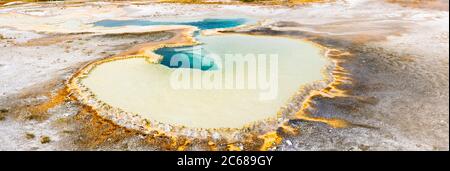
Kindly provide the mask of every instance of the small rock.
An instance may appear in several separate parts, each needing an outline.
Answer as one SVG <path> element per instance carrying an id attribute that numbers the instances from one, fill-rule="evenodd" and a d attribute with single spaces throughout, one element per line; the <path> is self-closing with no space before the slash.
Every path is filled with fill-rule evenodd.
<path id="1" fill-rule="evenodd" d="M 10 111 L 7 109 L 0 109 L 0 113 L 6 113 Z"/>
<path id="2" fill-rule="evenodd" d="M 42 136 L 40 142 L 43 144 L 49 143 L 51 141 L 50 138 L 51 137 L 46 136 Z"/>
<path id="3" fill-rule="evenodd" d="M 34 139 L 35 137 L 35 135 L 31 133 L 26 133 L 25 135 L 26 139 Z"/>
<path id="4" fill-rule="evenodd" d="M 370 148 L 370 146 L 362 144 L 358 146 L 359 149 L 363 151 L 368 151 Z"/>

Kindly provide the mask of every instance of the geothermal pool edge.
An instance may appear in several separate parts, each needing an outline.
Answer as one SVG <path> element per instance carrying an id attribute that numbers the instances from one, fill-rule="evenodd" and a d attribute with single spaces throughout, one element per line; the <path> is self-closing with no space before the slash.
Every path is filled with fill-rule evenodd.
<path id="1" fill-rule="evenodd" d="M 268 150 L 282 142 L 282 138 L 279 133 L 297 134 L 296 128 L 294 128 L 288 124 L 289 121 L 298 119 L 316 122 L 322 122 L 336 128 L 342 128 L 352 125 L 346 121 L 334 118 L 322 118 L 309 116 L 305 111 L 309 110 L 311 97 L 317 95 L 331 92 L 326 90 L 335 89 L 338 84 L 342 82 L 347 82 L 352 79 L 346 77 L 342 77 L 342 74 L 334 74 L 336 70 L 340 73 L 345 72 L 334 57 L 339 56 L 347 56 L 348 54 L 340 52 L 336 55 L 337 50 L 330 49 L 310 41 L 292 38 L 296 40 L 305 41 L 314 45 L 320 48 L 328 62 L 322 70 L 323 80 L 319 80 L 315 82 L 304 85 L 297 91 L 297 95 L 303 93 L 304 99 L 301 103 L 301 107 L 295 115 L 283 116 L 283 110 L 286 110 L 286 106 L 279 106 L 281 107 L 276 116 L 253 122 L 247 124 L 241 128 L 191 128 L 181 125 L 173 125 L 144 118 L 138 114 L 127 112 L 109 105 L 99 100 L 84 85 L 80 83 L 80 80 L 88 75 L 91 70 L 103 63 L 132 58 L 144 58 L 149 62 L 156 63 L 160 57 L 155 54 L 119 56 L 107 57 L 93 61 L 85 65 L 72 76 L 66 83 L 65 89 L 72 99 L 81 103 L 82 107 L 87 109 L 96 115 L 108 120 L 117 125 L 126 129 L 135 130 L 144 134 L 152 136 L 159 136 L 178 139 L 182 137 L 188 139 L 193 139 L 196 141 L 204 141 L 212 146 L 208 147 L 212 150 L 214 145 L 223 142 L 230 144 L 226 150 L 243 150 L 242 144 L 260 142 L 256 144 L 259 150 Z M 156 46 L 144 48 L 154 50 L 165 47 L 172 47 L 191 46 L 197 43 L 191 35 L 190 29 L 181 33 L 187 41 L 174 43 L 163 43 Z M 314 84 L 323 85 L 324 82 L 327 86 L 321 86 L 308 90 L 305 88 Z M 336 94 L 333 96 L 339 96 L 345 94 Z M 267 35 L 259 35 L 264 36 L 275 37 Z M 241 144 L 240 146 L 231 144 Z"/>

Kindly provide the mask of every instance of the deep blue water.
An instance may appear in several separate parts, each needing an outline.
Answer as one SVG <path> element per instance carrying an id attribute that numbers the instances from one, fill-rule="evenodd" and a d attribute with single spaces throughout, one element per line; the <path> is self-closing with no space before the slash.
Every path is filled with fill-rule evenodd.
<path id="1" fill-rule="evenodd" d="M 105 20 L 99 21 L 94 23 L 95 26 L 112 27 L 128 26 L 129 25 L 140 26 L 163 25 L 187 25 L 194 26 L 200 29 L 201 30 L 211 29 L 224 28 L 229 28 L 238 26 L 243 24 L 247 22 L 247 20 L 243 18 L 239 18 L 235 19 L 204 19 L 199 21 L 183 22 L 169 22 L 159 21 L 141 20 L 137 19 L 131 20 Z"/>
<path id="2" fill-rule="evenodd" d="M 169 47 L 157 49 L 155 53 L 163 56 L 161 64 L 171 68 L 188 68 L 199 69 L 203 71 L 214 70 L 218 69 L 217 65 L 215 65 L 214 61 L 210 58 L 206 57 L 207 53 L 205 49 L 200 49 L 199 50 L 200 46 L 188 46 L 184 47 L 169 48 Z"/>
<path id="3" fill-rule="evenodd" d="M 214 63 L 214 61 L 210 58 L 206 57 L 207 53 L 205 49 L 201 49 L 201 53 L 198 53 L 198 49 L 194 51 L 194 47 L 197 49 L 202 47 L 198 46 L 191 46 L 187 47 L 161 48 L 154 52 L 164 57 L 161 64 L 171 68 L 188 68 L 199 69 L 204 71 L 209 70 L 214 70 L 218 68 Z M 194 26 L 202 30 L 213 29 L 226 28 L 230 28 L 239 26 L 248 22 L 248 20 L 243 18 L 239 18 L 235 19 L 205 19 L 197 21 L 185 22 L 168 22 L 160 21 L 138 20 L 105 20 L 99 21 L 94 23 L 95 26 L 112 27 L 117 27 L 130 25 L 139 26 L 162 25 L 187 25 Z M 171 66 L 171 60 L 176 61 L 184 60 L 184 63 L 176 62 Z M 194 35 L 195 37 L 200 33 L 195 31 Z"/>

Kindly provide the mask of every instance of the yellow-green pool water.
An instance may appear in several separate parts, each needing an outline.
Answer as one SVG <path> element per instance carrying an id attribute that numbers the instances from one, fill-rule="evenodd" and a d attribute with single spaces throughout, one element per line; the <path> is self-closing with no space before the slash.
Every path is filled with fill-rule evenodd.
<path id="1" fill-rule="evenodd" d="M 209 70 L 186 68 L 171 68 L 164 65 L 148 63 L 144 58 L 131 58 L 103 63 L 95 67 L 81 82 L 100 100 L 112 106 L 132 113 L 136 113 L 146 118 L 168 124 L 197 128 L 239 128 L 249 123 L 260 121 L 270 118 L 275 118 L 281 107 L 288 103 L 290 98 L 299 90 L 300 86 L 314 81 L 323 79 L 321 72 L 327 62 L 320 47 L 305 41 L 279 37 L 257 36 L 234 34 L 225 34 L 210 36 L 199 36 L 197 40 L 204 44 L 200 47 L 208 54 L 217 54 L 220 58 L 219 62 L 215 61 L 216 68 Z M 270 56 L 276 54 L 276 65 L 267 58 L 266 65 L 259 65 L 253 66 L 265 72 L 257 71 L 254 75 L 248 76 L 252 69 L 249 65 L 244 65 L 244 88 L 226 88 L 225 80 L 222 76 L 221 83 L 218 88 L 209 89 L 200 83 L 200 87 L 194 87 L 192 81 L 190 88 L 180 88 L 180 80 L 183 76 L 190 75 L 189 80 L 193 80 L 198 77 L 206 78 L 210 81 L 220 77 L 210 76 L 219 73 L 223 75 L 237 72 L 236 67 L 230 69 L 224 66 L 227 60 L 225 54 L 240 54 L 245 55 L 250 54 Z M 252 88 L 248 86 L 256 80 L 256 86 Z M 266 84 L 260 84 L 259 80 L 264 78 Z M 260 73 L 267 73 L 262 76 L 257 75 Z M 254 58 L 258 61 L 263 58 Z M 216 62 L 220 64 L 220 59 L 223 65 L 216 64 Z M 250 55 L 247 59 L 252 59 Z"/>

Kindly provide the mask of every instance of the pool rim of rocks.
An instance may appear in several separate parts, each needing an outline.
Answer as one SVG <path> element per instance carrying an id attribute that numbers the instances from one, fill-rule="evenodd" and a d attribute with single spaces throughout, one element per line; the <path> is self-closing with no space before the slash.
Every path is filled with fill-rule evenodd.
<path id="1" fill-rule="evenodd" d="M 151 55 L 132 55 L 105 57 L 88 63 L 83 66 L 67 81 L 65 89 L 73 100 L 80 102 L 81 106 L 88 109 L 94 114 L 110 121 L 117 126 L 127 129 L 134 130 L 147 135 L 163 135 L 169 137 L 182 137 L 193 138 L 199 140 L 205 140 L 209 143 L 216 144 L 213 142 L 235 142 L 242 143 L 249 139 L 256 139 L 264 141 L 259 150 L 267 150 L 281 143 L 280 131 L 291 134 L 297 134 L 297 131 L 289 125 L 289 121 L 296 119 L 301 119 L 309 121 L 322 122 L 336 128 L 347 127 L 348 123 L 341 119 L 311 118 L 305 113 L 300 114 L 300 112 L 309 109 L 308 105 L 312 91 L 321 91 L 348 78 L 342 79 L 331 71 L 338 69 L 342 72 L 339 62 L 330 57 L 330 53 L 344 54 L 346 53 L 335 49 L 330 49 L 312 41 L 307 39 L 300 39 L 287 36 L 255 35 L 230 31 L 234 29 L 228 29 L 226 33 L 220 31 L 224 29 L 217 29 L 214 34 L 241 34 L 254 36 L 283 37 L 309 43 L 319 48 L 327 62 L 322 70 L 323 79 L 300 86 L 299 90 L 291 96 L 286 104 L 280 107 L 279 112 L 273 117 L 249 123 L 241 128 L 193 128 L 181 125 L 173 125 L 149 120 L 137 114 L 126 112 L 109 105 L 94 97 L 95 95 L 91 92 L 81 83 L 81 79 L 87 76 L 92 69 L 103 63 L 132 58 L 143 58 L 152 63 L 157 63 L 162 57 L 155 53 Z M 187 39 L 187 42 L 167 43 L 162 43 L 150 48 L 153 51 L 160 48 L 169 47 L 175 47 L 192 46 L 198 44 L 193 35 L 194 30 L 190 29 L 180 30 L 180 34 Z M 293 100 L 292 97 L 300 95 L 304 98 L 300 102 L 299 111 L 294 114 L 283 114 L 282 109 Z"/>

